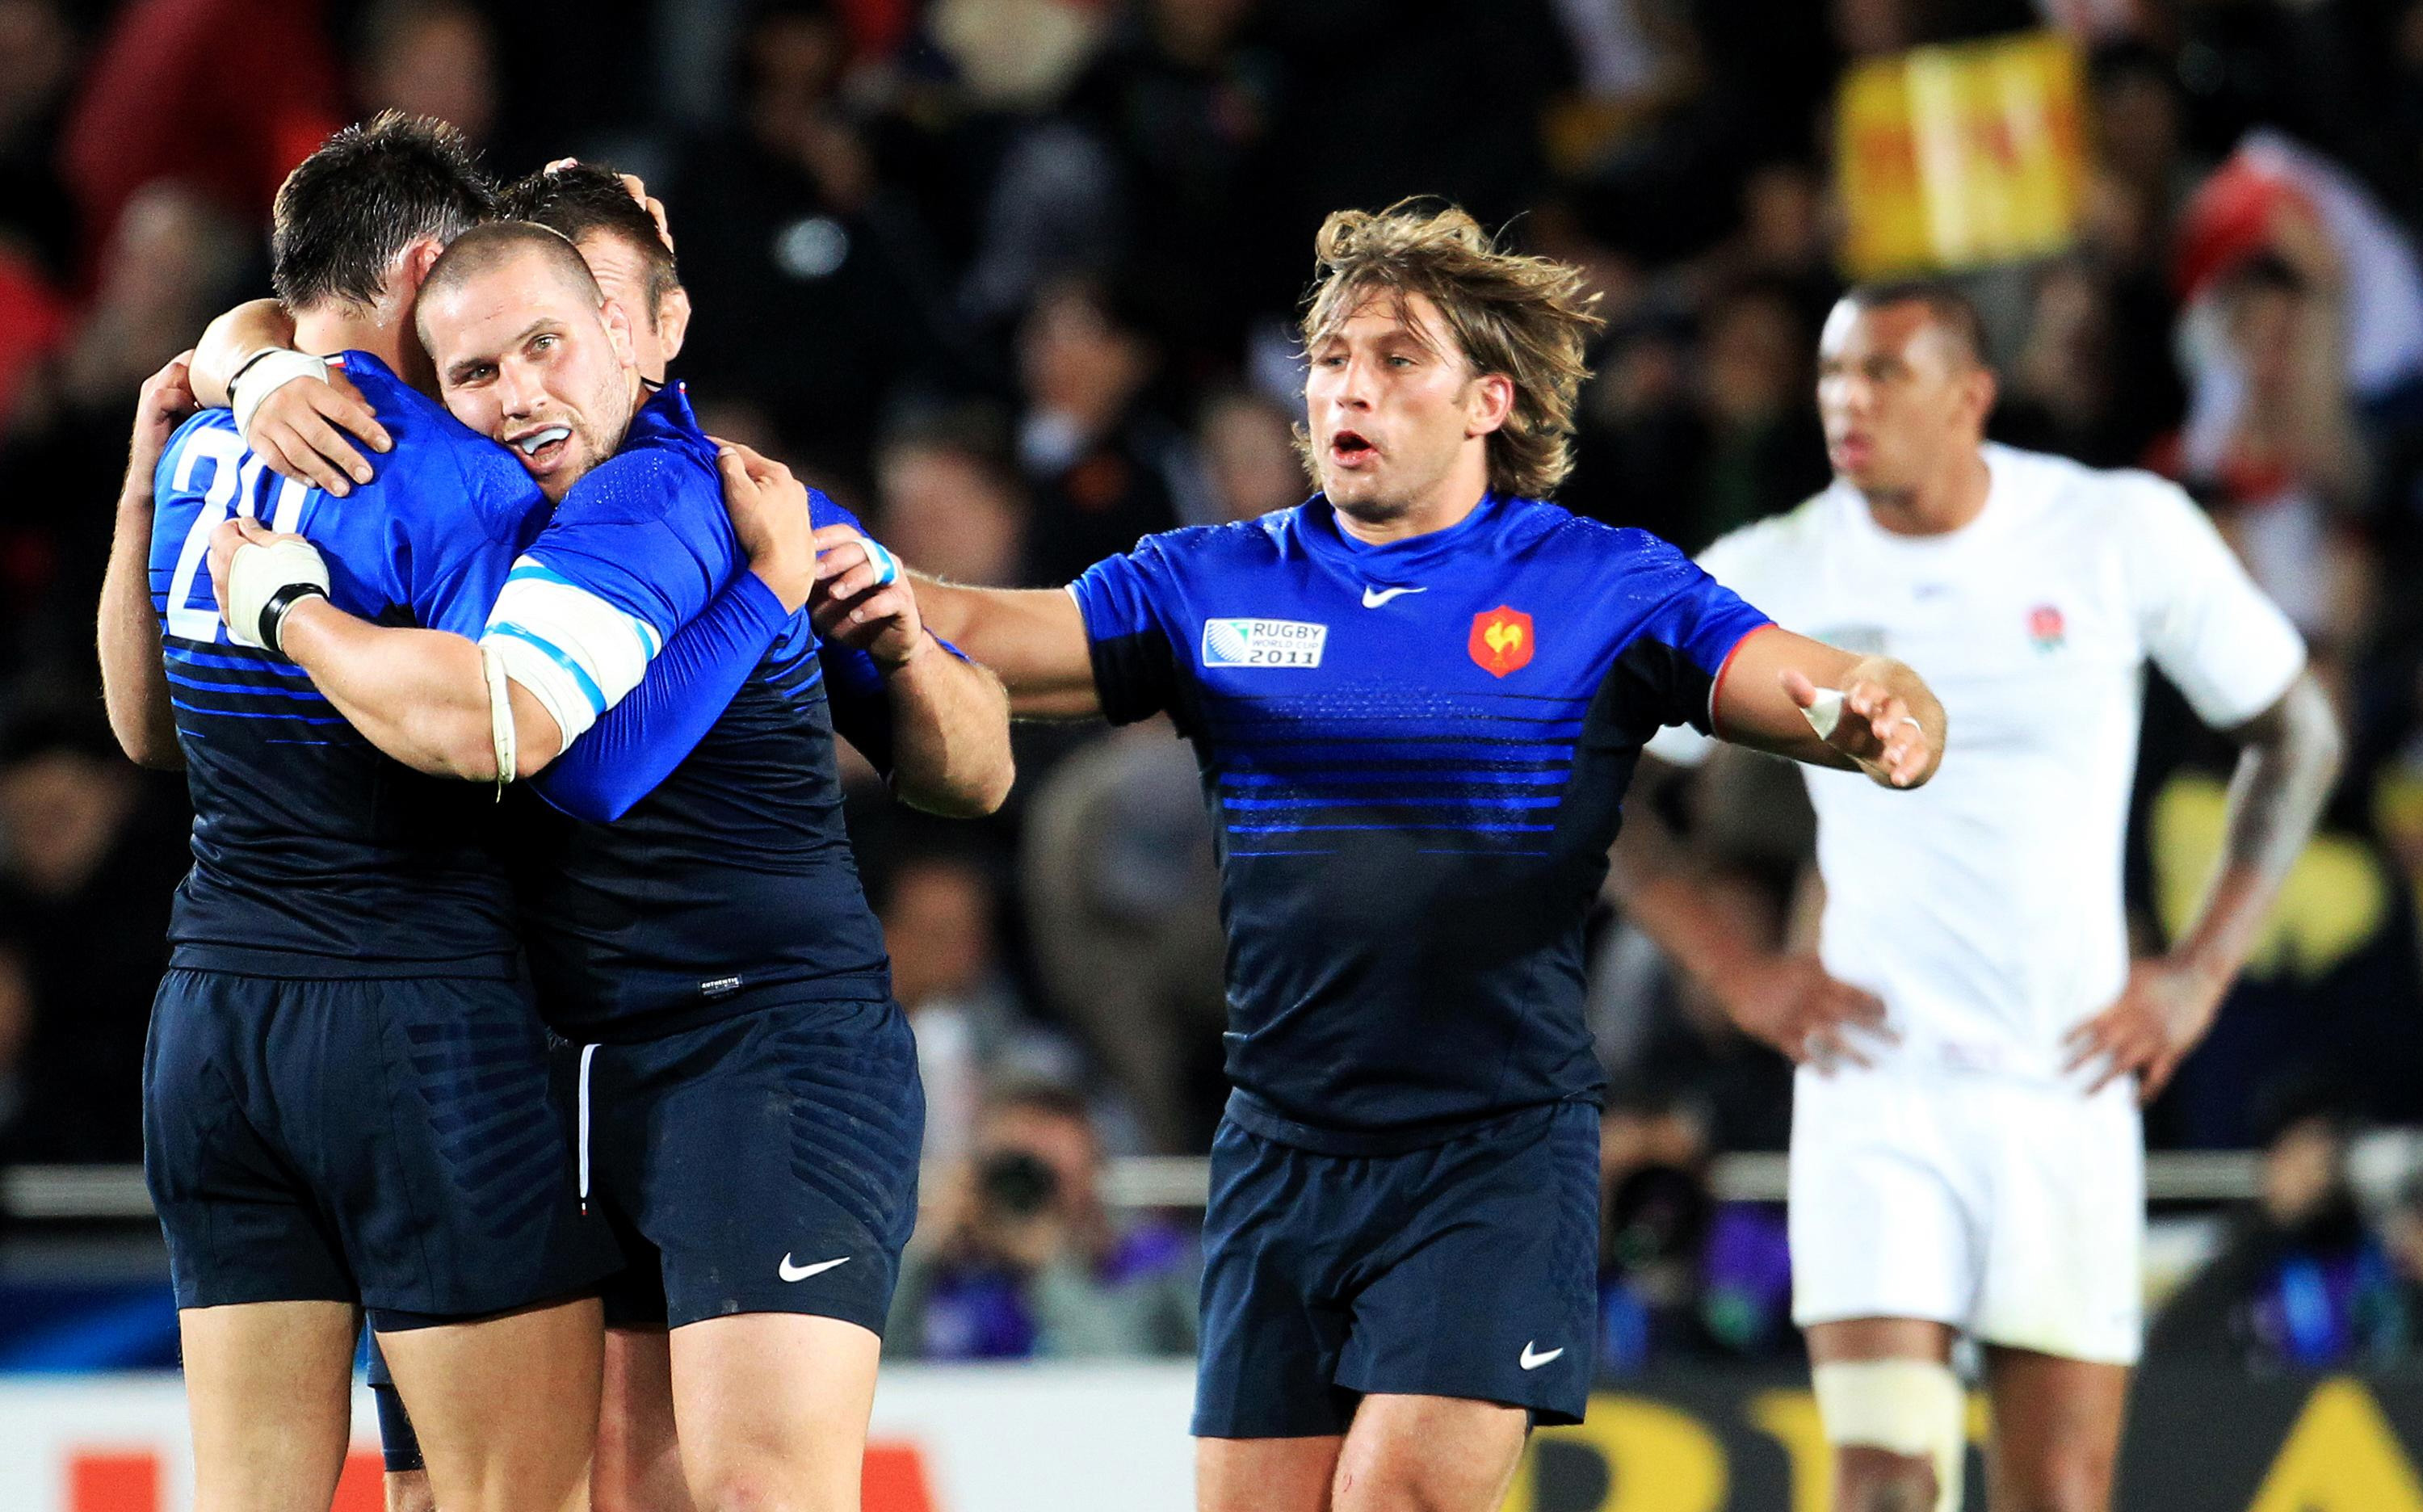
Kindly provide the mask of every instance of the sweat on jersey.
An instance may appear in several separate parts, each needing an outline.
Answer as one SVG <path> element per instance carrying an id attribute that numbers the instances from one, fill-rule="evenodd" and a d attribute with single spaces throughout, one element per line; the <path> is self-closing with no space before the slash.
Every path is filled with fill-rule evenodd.
<path id="1" fill-rule="evenodd" d="M 641 1040 L 786 999 L 879 999 L 889 995 L 889 965 L 844 826 L 827 679 L 816 633 L 804 612 L 791 618 L 702 737 L 663 780 L 611 824 L 587 821 L 533 802 L 507 805 L 515 820 L 508 851 L 532 976 L 550 1026 L 577 1039 Z M 622 450 L 578 481 L 514 566 L 484 638 L 526 648 L 513 675 L 537 680 L 574 729 L 623 702 L 657 653 L 745 567 L 724 504 L 714 444 L 702 434 L 680 388 L 662 390 L 635 415 Z M 828 501 L 816 517 L 839 517 Z"/>
<path id="2" fill-rule="evenodd" d="M 1481 1121 L 1564 1099 L 1595 1097 L 1604 1084 L 1583 1017 L 1583 927 L 1620 820 L 1620 802 L 1642 744 L 1663 724 L 1708 726 L 1714 684 L 1734 646 L 1767 619 L 1656 537 L 1591 522 L 1551 503 L 1491 495 L 1455 527 L 1400 542 L 1369 546 L 1341 532 L 1324 498 L 1249 522 L 1156 534 L 1070 584 L 1085 625 L 1101 708 L 1116 724 L 1166 711 L 1196 750 L 1218 841 L 1228 947 L 1230 1118 L 1263 1137 L 1335 1154 L 1374 1154 L 1440 1142 Z"/>
<path id="3" fill-rule="evenodd" d="M 333 602 L 363 619 L 478 635 L 515 553 L 543 519 L 546 501 L 513 455 L 470 431 L 366 353 L 338 358 L 396 443 L 371 481 L 341 501 L 277 475 L 247 450 L 227 409 L 205 410 L 179 429 L 157 464 L 150 579 L 193 807 L 193 869 L 178 889 L 169 931 L 175 966 L 281 977 L 512 976 L 515 946 L 506 878 L 485 842 L 495 811 L 486 788 L 421 774 L 384 756 L 354 731 L 291 661 L 227 639 L 205 560 L 212 532 L 233 514 L 309 538 L 328 562 Z"/>
<path id="4" fill-rule="evenodd" d="M 1820 955 L 1831 975 L 1879 996 L 1901 1042 L 1861 1048 L 1880 1067 L 1952 1067 L 2057 1081 L 2067 1058 L 2061 1036 L 2116 999 L 2128 973 L 2122 854 L 2135 766 L 2146 661 L 2162 668 L 2209 725 L 2229 729 L 2272 707 L 2304 670 L 2304 645 L 2286 618 L 2254 584 L 2203 513 L 2175 485 L 2147 472 L 2095 470 L 2062 458 L 1988 444 L 1989 494 L 1981 515 L 1958 531 L 1933 536 L 1898 536 L 1878 526 L 1859 493 L 1839 484 L 1791 513 L 1733 533 L 1706 549 L 1701 564 L 1807 633 L 1856 653 L 1890 655 L 1914 667 L 1944 705 L 1954 749 L 1924 788 L 1888 792 L 1853 774 L 1803 768 L 1818 823 L 1818 864 L 1827 887 Z M 1651 755 L 1686 763 L 1701 757 L 1703 743 L 1678 730 L 1652 742 Z"/>

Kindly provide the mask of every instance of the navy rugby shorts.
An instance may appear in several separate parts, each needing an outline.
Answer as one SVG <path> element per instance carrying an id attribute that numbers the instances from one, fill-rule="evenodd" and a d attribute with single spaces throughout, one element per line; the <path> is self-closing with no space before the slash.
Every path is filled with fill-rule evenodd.
<path id="1" fill-rule="evenodd" d="M 1433 1146 L 1378 1156 L 1323 1154 L 1269 1139 L 1225 1120 L 1213 1140 L 1195 1435 L 1242 1439 L 1342 1434 L 1364 1394 L 1409 1393 L 1484 1400 L 1527 1409 L 1539 1424 L 1579 1423 L 1588 1402 L 1595 1329 L 1599 1135 L 1597 1107 L 1573 1101 L 1520 1111 Z"/>

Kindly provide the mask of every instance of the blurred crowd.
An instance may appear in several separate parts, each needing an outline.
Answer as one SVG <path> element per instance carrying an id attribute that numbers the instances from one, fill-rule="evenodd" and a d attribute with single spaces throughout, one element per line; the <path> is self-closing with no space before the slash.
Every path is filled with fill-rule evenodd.
<path id="1" fill-rule="evenodd" d="M 2249 1147 L 2278 1088 L 2324 1088 L 2332 1119 L 2423 1122 L 2423 0 L 0 0 L 0 1161 L 137 1159 L 136 1069 L 185 820 L 182 784 L 127 767 L 100 725 L 91 621 L 136 386 L 228 303 L 265 291 L 265 214 L 282 173 L 334 126 L 387 106 L 451 119 L 507 177 L 571 153 L 641 173 L 667 204 L 696 314 L 678 368 L 709 426 L 789 459 L 920 567 L 974 584 L 1053 585 L 1155 529 L 1254 516 L 1298 501 L 1291 322 L 1323 212 L 1433 193 L 1586 272 L 1604 313 L 1567 504 L 1699 548 L 1826 485 L 1811 395 L 1815 332 L 1843 279 L 1830 102 L 1846 67 L 1918 46 L 2051 28 L 2084 60 L 2086 210 L 2067 253 L 1973 274 L 2004 387 L 1995 433 L 2013 442 L 2178 477 L 2305 632 L 2356 748 L 2327 823 L 2215 1034 L 2152 1116 L 2160 1143 Z M 1021 730 L 1021 789 L 996 821 L 932 824 L 861 782 L 853 824 L 919 1041 L 942 1189 L 905 1296 L 908 1347 L 951 1356 L 1189 1346 L 1191 1256 L 1175 1231 L 1112 1222 L 1095 1184 L 1105 1153 L 1201 1151 L 1221 1105 L 1218 890 L 1192 760 L 1163 725 Z M 1622 1096 L 1609 1121 L 1610 1358 L 1673 1337 L 1754 1351 L 1781 1329 L 1782 1238 L 1767 1217 L 1712 1203 L 1699 1176 L 1713 1152 L 1781 1146 L 1789 1079 L 1614 915 L 1594 934 L 1592 1026 Z M 2219 842 L 2229 753 L 2152 687 L 2129 880 L 2148 949 L 2191 911 Z M 1742 928 L 1788 949 L 1806 938 L 1809 820 L 1791 775 L 1753 760 L 1670 801 L 1737 862 Z"/>

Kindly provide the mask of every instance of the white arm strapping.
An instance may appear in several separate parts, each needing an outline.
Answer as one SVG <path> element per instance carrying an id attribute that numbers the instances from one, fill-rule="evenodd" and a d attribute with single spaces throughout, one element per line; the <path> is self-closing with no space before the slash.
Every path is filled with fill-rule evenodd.
<path id="1" fill-rule="evenodd" d="M 492 739 L 497 768 L 497 797 L 501 801 L 504 788 L 515 778 L 517 755 L 516 728 L 512 710 L 509 680 L 504 662 L 492 643 L 483 643 L 480 649 L 490 705 Z"/>
<path id="2" fill-rule="evenodd" d="M 230 403 L 239 434 L 248 435 L 252 419 L 266 397 L 289 382 L 298 378 L 312 378 L 325 383 L 329 365 L 325 358 L 296 351 L 275 348 L 251 358 L 231 386 Z"/>

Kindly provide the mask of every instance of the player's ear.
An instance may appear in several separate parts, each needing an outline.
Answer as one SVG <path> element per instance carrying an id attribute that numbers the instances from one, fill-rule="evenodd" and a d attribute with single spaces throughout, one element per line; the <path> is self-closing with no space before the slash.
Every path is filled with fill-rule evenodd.
<path id="1" fill-rule="evenodd" d="M 1991 368 L 1981 361 L 1972 366 L 1964 380 L 1964 399 L 1972 411 L 1981 429 L 1996 406 L 1999 390 L 1998 381 Z"/>
<path id="2" fill-rule="evenodd" d="M 684 288 L 676 284 L 658 301 L 657 308 L 657 330 L 665 359 L 669 363 L 677 358 L 684 342 L 692 310 L 690 299 Z"/>
<path id="3" fill-rule="evenodd" d="M 601 303 L 600 314 L 611 345 L 620 362 L 627 366 L 636 364 L 636 355 L 629 317 L 617 302 L 610 298 Z"/>
<path id="4" fill-rule="evenodd" d="M 410 242 L 399 255 L 400 286 L 403 292 L 417 293 L 426 279 L 430 269 L 445 249 L 435 237 L 423 235 Z"/>
<path id="5" fill-rule="evenodd" d="M 1511 415 L 1514 402 L 1515 390 L 1512 379 L 1507 374 L 1492 373 L 1480 374 L 1470 386 L 1466 399 L 1468 435 L 1479 436 L 1494 433 L 1502 428 Z"/>

